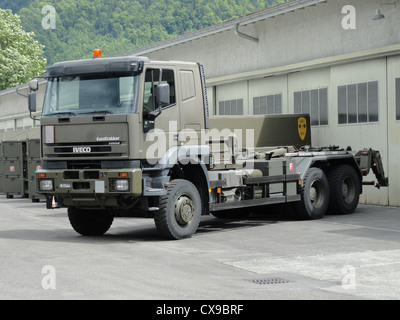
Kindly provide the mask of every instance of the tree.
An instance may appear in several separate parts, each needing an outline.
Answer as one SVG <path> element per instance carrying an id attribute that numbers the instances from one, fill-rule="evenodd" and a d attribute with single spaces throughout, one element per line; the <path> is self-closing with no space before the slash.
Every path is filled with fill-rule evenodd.
<path id="1" fill-rule="evenodd" d="M 2 90 L 25 83 L 32 77 L 43 73 L 46 64 L 46 60 L 43 56 L 43 46 L 34 39 L 34 33 L 27 33 L 22 28 L 19 16 L 12 14 L 12 10 L 6 10 L 0 9 L 0 90 Z"/>

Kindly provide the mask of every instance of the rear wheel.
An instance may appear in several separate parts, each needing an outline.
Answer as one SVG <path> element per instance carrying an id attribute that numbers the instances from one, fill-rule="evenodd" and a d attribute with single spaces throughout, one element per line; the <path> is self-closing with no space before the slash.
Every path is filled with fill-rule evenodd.
<path id="1" fill-rule="evenodd" d="M 359 177 L 357 173 L 354 168 L 348 165 L 343 165 L 336 167 L 330 172 L 328 177 L 330 184 L 331 191 L 330 192 L 330 199 L 329 212 L 333 214 L 349 214 L 354 212 L 358 206 L 360 193 L 361 193 L 361 186 Z"/>
<path id="2" fill-rule="evenodd" d="M 302 201 L 294 203 L 294 211 L 296 216 L 301 219 L 311 220 L 316 219 L 320 219 L 324 216 L 327 211 L 329 203 L 329 187 L 328 180 L 325 174 L 321 169 L 317 168 L 310 168 L 305 177 L 303 182 L 303 186 L 300 190 L 301 200 Z"/>
<path id="3" fill-rule="evenodd" d="M 74 207 L 68 207 L 68 217 L 71 225 L 76 232 L 82 235 L 89 236 L 95 236 L 102 235 L 108 231 L 112 224 L 114 218 L 112 214 L 107 211 L 103 210 L 88 210 L 78 209 Z"/>
<path id="4" fill-rule="evenodd" d="M 194 184 L 186 180 L 178 179 L 171 181 L 167 189 L 167 195 L 160 198 L 160 207 L 159 211 L 155 213 L 154 218 L 155 224 L 159 232 L 169 239 L 176 240 L 187 238 L 190 238 L 196 231 L 199 225 L 202 211 L 202 204 L 200 195 Z"/>

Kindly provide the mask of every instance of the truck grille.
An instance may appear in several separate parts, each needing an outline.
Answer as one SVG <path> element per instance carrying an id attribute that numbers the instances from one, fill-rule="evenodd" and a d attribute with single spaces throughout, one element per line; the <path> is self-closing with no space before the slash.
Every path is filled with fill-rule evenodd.
<path id="1" fill-rule="evenodd" d="M 113 148 L 109 147 L 90 147 L 91 153 L 96 153 L 111 152 Z M 54 148 L 54 152 L 58 154 L 73 153 L 74 148 L 72 147 L 62 147 L 60 148 Z"/>
<path id="2" fill-rule="evenodd" d="M 125 144 L 119 142 L 115 144 L 110 144 L 110 142 L 97 142 L 93 143 L 67 143 L 45 144 L 43 152 L 44 158 L 53 159 L 70 159 L 74 158 L 79 159 L 85 158 L 89 159 L 94 158 L 108 158 L 128 156 L 128 146 Z"/>

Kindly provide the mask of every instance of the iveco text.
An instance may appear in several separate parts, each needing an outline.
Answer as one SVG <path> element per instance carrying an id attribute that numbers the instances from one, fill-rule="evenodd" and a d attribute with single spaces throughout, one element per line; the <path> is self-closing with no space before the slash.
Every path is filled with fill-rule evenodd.
<path id="1" fill-rule="evenodd" d="M 91 151 L 92 151 L 90 147 L 73 147 L 73 153 L 91 153 Z"/>

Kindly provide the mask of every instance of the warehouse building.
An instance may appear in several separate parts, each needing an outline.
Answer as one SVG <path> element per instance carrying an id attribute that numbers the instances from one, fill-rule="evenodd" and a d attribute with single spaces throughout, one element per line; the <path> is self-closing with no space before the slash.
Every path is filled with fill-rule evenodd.
<path id="1" fill-rule="evenodd" d="M 155 60 L 179 60 L 200 62 L 204 65 L 207 78 L 208 98 L 212 115 L 244 115 L 310 113 L 312 124 L 312 137 L 314 146 L 338 145 L 342 147 L 351 146 L 355 151 L 370 147 L 381 152 L 386 173 L 389 177 L 390 187 L 379 190 L 366 186 L 360 202 L 370 204 L 400 206 L 400 170 L 399 166 L 400 150 L 400 32 L 400 1 L 394 0 L 296 0 L 198 31 L 125 53 L 126 55 L 146 56 Z M 15 89 L 0 93 L 1 114 L 0 119 L 0 131 L 33 126 L 32 122 L 26 114 L 26 98 L 15 95 Z"/>

